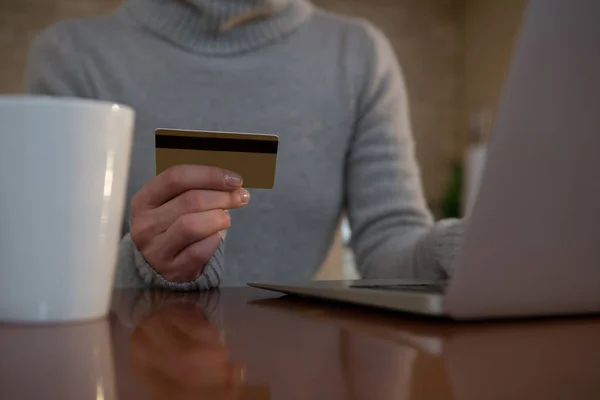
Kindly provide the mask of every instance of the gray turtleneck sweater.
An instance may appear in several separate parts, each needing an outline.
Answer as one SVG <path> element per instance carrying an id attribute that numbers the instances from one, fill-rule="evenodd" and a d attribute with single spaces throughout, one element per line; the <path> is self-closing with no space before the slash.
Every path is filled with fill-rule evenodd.
<path id="1" fill-rule="evenodd" d="M 137 116 L 128 194 L 130 198 L 155 172 L 154 131 L 158 127 L 267 133 L 279 134 L 280 144 L 275 188 L 269 191 L 251 190 L 251 203 L 243 209 L 231 211 L 232 224 L 227 237 L 196 281 L 178 284 L 166 281 L 141 256 L 125 230 L 121 246 L 116 283 L 118 287 L 151 285 L 183 290 L 203 289 L 218 285 L 241 285 L 249 281 L 311 280 L 326 255 L 343 210 L 347 210 L 353 233 L 352 244 L 362 277 L 401 277 L 444 278 L 461 237 L 462 223 L 448 220 L 434 225 L 424 202 L 407 109 L 407 100 L 402 75 L 389 43 L 379 31 L 364 21 L 345 18 L 320 11 L 304 0 L 187 0 L 128 0 L 117 12 L 97 18 L 65 21 L 46 29 L 33 41 L 27 74 L 27 88 L 33 93 L 101 99 L 134 106 Z"/>

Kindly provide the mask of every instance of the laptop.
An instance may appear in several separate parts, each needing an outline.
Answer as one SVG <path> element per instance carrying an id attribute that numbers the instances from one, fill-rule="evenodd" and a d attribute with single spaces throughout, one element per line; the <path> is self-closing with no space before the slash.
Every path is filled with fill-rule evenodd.
<path id="1" fill-rule="evenodd" d="M 317 281 L 294 284 L 250 283 L 255 287 L 286 293 L 365 305 L 432 316 L 441 316 L 457 319 L 505 318 L 600 313 L 600 22 L 600 0 L 530 0 L 528 4 L 488 150 L 486 165 L 476 201 L 469 217 L 467 231 L 454 266 L 452 277 L 446 282 L 419 282 L 396 280 Z"/>

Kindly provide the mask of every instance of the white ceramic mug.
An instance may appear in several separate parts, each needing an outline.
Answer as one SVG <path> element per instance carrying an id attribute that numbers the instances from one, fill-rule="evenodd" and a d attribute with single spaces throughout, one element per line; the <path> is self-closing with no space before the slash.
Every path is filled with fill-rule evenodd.
<path id="1" fill-rule="evenodd" d="M 123 217 L 135 113 L 132 109 L 121 105 L 91 100 L 34 96 L 0 96 L 0 321 L 54 322 L 84 320 L 105 316 L 108 312 Z"/>

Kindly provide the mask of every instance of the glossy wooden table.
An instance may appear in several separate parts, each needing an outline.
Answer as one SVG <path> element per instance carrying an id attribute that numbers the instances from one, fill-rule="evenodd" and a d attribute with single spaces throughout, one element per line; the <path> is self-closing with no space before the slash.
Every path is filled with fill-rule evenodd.
<path id="1" fill-rule="evenodd" d="M 507 399 L 600 399 L 600 319 L 562 319 L 519 322 L 454 324 L 449 322 L 434 321 L 362 308 L 334 305 L 288 298 L 249 288 L 238 288 L 203 293 L 181 294 L 153 291 L 116 291 L 110 318 L 85 324 L 40 327 L 0 325 L 0 399 L 133 399 L 366 399 L 462 399 L 466 400 Z"/>

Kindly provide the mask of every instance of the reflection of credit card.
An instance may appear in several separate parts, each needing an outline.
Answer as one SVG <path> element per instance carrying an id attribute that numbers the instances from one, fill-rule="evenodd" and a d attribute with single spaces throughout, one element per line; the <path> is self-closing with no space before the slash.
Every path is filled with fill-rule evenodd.
<path id="1" fill-rule="evenodd" d="M 240 174 L 243 178 L 243 187 L 269 189 L 274 186 L 278 143 L 277 135 L 195 131 L 186 130 L 156 129 L 156 173 L 158 174 L 172 166 L 186 164 L 216 166 Z"/>

